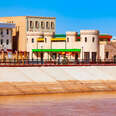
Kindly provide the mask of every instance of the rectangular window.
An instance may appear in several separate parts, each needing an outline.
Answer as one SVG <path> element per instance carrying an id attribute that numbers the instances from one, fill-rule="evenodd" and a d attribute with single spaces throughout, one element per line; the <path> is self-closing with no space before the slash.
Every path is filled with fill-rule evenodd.
<path id="1" fill-rule="evenodd" d="M 9 33 L 9 29 L 6 30 L 7 36 Z"/>
<path id="2" fill-rule="evenodd" d="M 1 35 L 3 35 L 3 29 L 1 29 Z"/>
<path id="3" fill-rule="evenodd" d="M 96 62 L 97 53 L 96 52 L 92 52 L 92 62 Z"/>

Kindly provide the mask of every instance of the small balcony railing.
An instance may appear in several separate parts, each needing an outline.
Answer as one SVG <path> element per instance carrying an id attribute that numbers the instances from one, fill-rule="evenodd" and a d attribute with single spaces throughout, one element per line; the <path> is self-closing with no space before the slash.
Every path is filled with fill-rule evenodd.
<path id="1" fill-rule="evenodd" d="M 15 65 L 13 66 L 17 65 L 15 66 L 20 65 L 28 65 L 26 66 L 31 65 L 49 65 L 47 66 L 52 65 L 56 65 L 54 66 L 60 65 L 58 66 L 62 65 L 60 66 L 66 65 L 70 65 L 68 66 L 73 65 L 116 65 L 116 59 L 98 59 L 94 60 L 84 59 L 80 59 L 76 60 L 72 59 L 68 60 L 69 59 L 61 59 L 63 60 L 59 59 L 55 60 L 41 59 L 42 60 L 38 59 L 0 59 L 0 65 L 7 65 L 5 66 L 10 65 Z"/>

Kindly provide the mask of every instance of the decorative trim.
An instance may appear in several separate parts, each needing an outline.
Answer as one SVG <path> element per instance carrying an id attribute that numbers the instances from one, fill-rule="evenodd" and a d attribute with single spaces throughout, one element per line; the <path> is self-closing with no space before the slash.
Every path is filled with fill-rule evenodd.
<path id="1" fill-rule="evenodd" d="M 43 36 L 45 34 L 42 32 L 29 32 L 28 31 L 27 36 Z"/>
<path id="2" fill-rule="evenodd" d="M 77 36 L 77 32 L 66 32 L 66 36 Z"/>
<path id="3" fill-rule="evenodd" d="M 97 30 L 81 30 L 80 33 L 80 35 L 99 35 L 99 31 Z"/>

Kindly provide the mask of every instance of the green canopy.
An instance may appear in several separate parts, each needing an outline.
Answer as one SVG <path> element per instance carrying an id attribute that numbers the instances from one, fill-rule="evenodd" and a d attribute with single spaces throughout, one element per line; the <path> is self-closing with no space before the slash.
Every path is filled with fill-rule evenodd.
<path id="1" fill-rule="evenodd" d="M 80 52 L 82 50 L 80 49 L 32 49 L 32 52 Z"/>

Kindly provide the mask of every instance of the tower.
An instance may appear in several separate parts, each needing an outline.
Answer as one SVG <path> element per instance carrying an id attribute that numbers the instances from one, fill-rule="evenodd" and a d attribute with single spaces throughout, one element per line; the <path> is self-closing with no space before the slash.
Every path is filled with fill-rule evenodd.
<path id="1" fill-rule="evenodd" d="M 81 59 L 84 59 L 88 61 L 89 60 L 90 61 L 91 60 L 93 62 L 97 60 L 95 59 L 99 59 L 99 31 L 97 30 L 81 30 L 80 32 L 81 46 Z"/>

